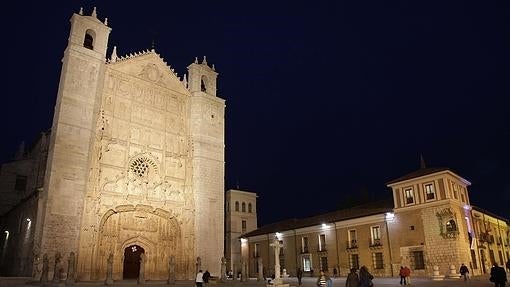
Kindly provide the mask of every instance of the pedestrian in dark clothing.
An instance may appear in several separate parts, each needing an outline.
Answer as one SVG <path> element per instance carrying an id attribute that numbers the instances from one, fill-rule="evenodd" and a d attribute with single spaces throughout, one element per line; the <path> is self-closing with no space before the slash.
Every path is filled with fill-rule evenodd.
<path id="1" fill-rule="evenodd" d="M 360 283 L 360 281 L 357 273 L 355 268 L 351 268 L 346 280 L 346 287 L 359 287 Z"/>
<path id="2" fill-rule="evenodd" d="M 399 274 L 400 276 L 400 285 L 406 285 L 406 272 L 403 266 L 401 266 Z"/>
<path id="3" fill-rule="evenodd" d="M 510 272 L 510 259 L 508 259 L 508 261 L 506 263 L 506 267 Z"/>
<path id="4" fill-rule="evenodd" d="M 494 263 L 493 267 L 491 268 L 490 279 L 489 278 L 490 281 L 495 283 L 495 287 L 504 287 L 506 283 L 507 279 L 506 276 L 506 272 L 503 267 L 499 267 L 497 263 Z"/>
<path id="5" fill-rule="evenodd" d="M 462 263 L 460 268 L 459 272 L 464 281 L 468 281 L 467 280 L 469 276 L 469 271 L 467 267 L 467 266 Z"/>
<path id="6" fill-rule="evenodd" d="M 302 282 L 302 278 L 303 274 L 302 269 L 299 267 L 298 266 L 297 272 L 298 286 L 301 286 Z"/>
<path id="7" fill-rule="evenodd" d="M 203 275 L 203 281 L 206 286 L 208 285 L 209 280 L 211 276 L 209 271 L 207 270 L 206 270 Z"/>
<path id="8" fill-rule="evenodd" d="M 372 281 L 374 277 L 370 274 L 366 266 L 362 266 L 360 269 L 359 275 L 360 283 L 360 287 L 369 287 L 373 286 L 373 285 Z"/>

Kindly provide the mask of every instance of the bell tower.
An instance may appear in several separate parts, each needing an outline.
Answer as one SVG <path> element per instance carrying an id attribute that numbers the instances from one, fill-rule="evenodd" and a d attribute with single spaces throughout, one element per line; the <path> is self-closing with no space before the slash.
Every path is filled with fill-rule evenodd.
<path id="1" fill-rule="evenodd" d="M 221 271 L 220 260 L 224 253 L 224 150 L 225 146 L 224 137 L 224 119 L 225 101 L 217 96 L 216 81 L 218 73 L 214 70 L 214 65 L 210 68 L 205 57 L 200 64 L 197 59 L 188 68 L 189 83 L 188 88 L 191 93 L 190 104 L 190 115 L 191 153 L 193 170 L 192 177 L 195 201 L 195 256 L 201 258 L 202 264 L 214 275 L 219 276 Z"/>
<path id="2" fill-rule="evenodd" d="M 46 174 L 38 210 L 38 221 L 36 225 L 34 250 L 41 259 L 46 253 L 50 262 L 54 262 L 56 257 L 67 258 L 70 252 L 76 253 L 80 236 L 84 197 L 86 192 L 90 165 L 91 149 L 95 136 L 95 129 L 99 109 L 108 37 L 111 30 L 107 25 L 106 19 L 102 22 L 97 18 L 96 7 L 89 16 L 84 16 L 82 8 L 78 14 L 73 14 L 70 20 L 71 26 L 68 44 L 63 56 L 61 73 L 52 126 Z M 52 263 L 50 266 L 50 279 L 54 271 Z"/>

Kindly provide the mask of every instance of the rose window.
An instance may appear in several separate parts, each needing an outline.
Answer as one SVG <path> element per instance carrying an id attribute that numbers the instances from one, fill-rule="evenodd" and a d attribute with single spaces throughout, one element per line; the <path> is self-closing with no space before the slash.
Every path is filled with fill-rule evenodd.
<path id="1" fill-rule="evenodd" d="M 130 167 L 132 172 L 139 177 L 147 177 L 149 173 L 150 166 L 152 165 L 149 159 L 144 157 L 143 157 L 135 159 L 132 163 Z"/>

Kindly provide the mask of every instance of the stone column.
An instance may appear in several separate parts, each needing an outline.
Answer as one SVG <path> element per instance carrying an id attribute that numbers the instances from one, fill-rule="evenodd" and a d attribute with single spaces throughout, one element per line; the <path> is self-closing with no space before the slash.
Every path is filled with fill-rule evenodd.
<path id="1" fill-rule="evenodd" d="M 55 255 L 54 270 L 52 283 L 57 284 L 60 282 L 61 272 L 61 254 L 58 252 L 57 251 Z"/>
<path id="2" fill-rule="evenodd" d="M 145 269 L 145 257 L 144 253 L 141 253 L 140 256 L 140 265 L 138 281 L 137 282 L 142 285 L 145 284 L 145 279 L 144 275 Z"/>
<path id="3" fill-rule="evenodd" d="M 75 256 L 74 252 L 70 252 L 68 260 L 68 266 L 67 277 L 65 283 L 67 285 L 73 285 L 75 282 Z"/>
<path id="4" fill-rule="evenodd" d="M 258 281 L 265 281 L 263 269 L 264 268 L 263 265 L 262 259 L 260 256 L 257 260 L 258 268 Z"/>
<path id="5" fill-rule="evenodd" d="M 168 278 L 167 283 L 168 285 L 172 285 L 175 284 L 175 256 L 171 255 L 169 259 L 168 268 Z"/>
<path id="6" fill-rule="evenodd" d="M 43 256 L 43 262 L 42 271 L 41 275 L 40 282 L 43 283 L 43 284 L 48 282 L 49 263 L 48 257 L 46 253 Z"/>
<path id="7" fill-rule="evenodd" d="M 279 258 L 280 248 L 284 246 L 280 243 L 280 242 L 276 236 L 275 237 L 272 244 L 271 242 L 270 246 L 274 247 L 275 261 L 275 271 L 274 269 L 275 274 L 275 278 L 273 282 L 274 285 L 280 285 L 282 284 L 282 280 L 280 276 L 280 262 Z"/>
<path id="8" fill-rule="evenodd" d="M 223 282 L 227 281 L 226 280 L 226 260 L 223 256 L 221 259 L 221 269 L 220 280 Z"/>
<path id="9" fill-rule="evenodd" d="M 107 260 L 107 274 L 105 282 L 105 285 L 113 285 L 114 281 L 113 280 L 113 255 L 111 252 Z"/>

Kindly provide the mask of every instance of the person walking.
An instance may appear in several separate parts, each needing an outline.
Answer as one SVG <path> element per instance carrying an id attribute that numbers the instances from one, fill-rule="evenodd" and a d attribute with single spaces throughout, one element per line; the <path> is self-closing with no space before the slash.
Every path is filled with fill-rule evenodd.
<path id="1" fill-rule="evenodd" d="M 367 267 L 366 266 L 362 266 L 360 269 L 359 273 L 360 287 L 372 287 L 373 285 L 372 281 L 374 277 L 370 274 Z"/>
<path id="2" fill-rule="evenodd" d="M 316 285 L 319 287 L 327 287 L 327 282 L 328 278 L 324 272 L 325 271 L 321 270 L 317 280 Z"/>
<path id="3" fill-rule="evenodd" d="M 346 287 L 359 287 L 360 281 L 357 273 L 355 268 L 351 268 L 346 280 Z"/>
<path id="4" fill-rule="evenodd" d="M 303 271 L 302 270 L 300 267 L 298 267 L 297 272 L 298 286 L 301 286 L 302 282 Z"/>
<path id="5" fill-rule="evenodd" d="M 205 286 L 207 286 L 210 278 L 211 276 L 209 271 L 207 269 L 203 274 L 203 282 Z"/>
<path id="6" fill-rule="evenodd" d="M 196 275 L 195 284 L 196 282 L 196 287 L 202 287 L 203 283 L 203 275 L 202 270 L 199 270 L 197 274 Z"/>
<path id="7" fill-rule="evenodd" d="M 469 271 L 466 265 L 463 264 L 465 263 L 462 263 L 460 268 L 459 272 L 464 281 L 468 281 L 467 280 L 469 276 Z"/>
<path id="8" fill-rule="evenodd" d="M 405 279 L 405 285 L 411 285 L 411 278 L 410 280 L 411 271 L 409 267 L 405 266 L 404 265 Z"/>
<path id="9" fill-rule="evenodd" d="M 504 268 L 503 267 L 499 267 L 497 263 L 494 263 L 493 267 L 491 268 L 490 277 L 490 281 L 495 283 L 495 287 L 504 287 L 506 283 L 507 279 L 506 276 L 506 272 Z"/>
<path id="10" fill-rule="evenodd" d="M 406 276 L 406 272 L 403 266 L 402 265 L 399 272 L 400 278 L 400 285 L 406 285 L 406 279 L 405 281 Z"/>

